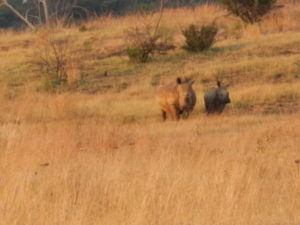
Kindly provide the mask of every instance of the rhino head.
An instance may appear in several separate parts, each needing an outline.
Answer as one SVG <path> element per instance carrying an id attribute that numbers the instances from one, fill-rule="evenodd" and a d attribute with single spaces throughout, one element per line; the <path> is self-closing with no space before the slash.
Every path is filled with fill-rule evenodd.
<path id="1" fill-rule="evenodd" d="M 190 108 L 192 96 L 194 92 L 192 86 L 194 82 L 195 81 L 190 78 L 182 78 L 178 77 L 176 80 L 177 84 L 178 99 L 179 105 L 179 112 L 180 114 L 184 112 L 186 109 Z"/>
<path id="2" fill-rule="evenodd" d="M 228 93 L 227 89 L 229 85 L 221 85 L 221 83 L 218 79 L 217 82 L 218 88 L 216 90 L 217 98 L 219 103 L 224 104 L 230 103 L 231 99 L 230 101 L 229 92 Z"/>

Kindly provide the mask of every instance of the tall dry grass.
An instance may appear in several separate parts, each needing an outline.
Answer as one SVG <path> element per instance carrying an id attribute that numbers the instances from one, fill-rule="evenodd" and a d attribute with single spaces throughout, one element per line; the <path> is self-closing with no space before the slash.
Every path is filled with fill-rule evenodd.
<path id="1" fill-rule="evenodd" d="M 0 165 L 1 165 L 0 199 L 1 224 L 133 224 L 255 224 L 300 224 L 299 212 L 299 165 L 294 162 L 300 157 L 298 145 L 300 135 L 298 127 L 300 123 L 298 114 L 291 116 L 230 116 L 212 117 L 198 116 L 188 121 L 162 123 L 158 122 L 148 122 L 141 124 L 122 125 L 115 123 L 98 122 L 94 120 L 59 121 L 46 123 L 3 124 L 0 129 L 1 149 Z"/>

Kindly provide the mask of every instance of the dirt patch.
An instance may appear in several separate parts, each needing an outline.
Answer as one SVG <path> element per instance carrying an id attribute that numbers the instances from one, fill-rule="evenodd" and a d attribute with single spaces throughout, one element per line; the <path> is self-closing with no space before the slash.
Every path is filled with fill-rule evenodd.
<path id="1" fill-rule="evenodd" d="M 290 114 L 298 112 L 300 108 L 298 100 L 292 100 L 280 99 L 279 101 L 270 103 L 261 103 L 253 105 L 249 104 L 247 104 L 240 106 L 235 106 L 230 110 L 240 114 L 240 113 L 255 114 Z"/>

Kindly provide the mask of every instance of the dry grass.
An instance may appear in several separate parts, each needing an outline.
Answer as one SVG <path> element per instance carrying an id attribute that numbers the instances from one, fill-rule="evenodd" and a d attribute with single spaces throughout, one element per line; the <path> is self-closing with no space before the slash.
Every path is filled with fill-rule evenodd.
<path id="1" fill-rule="evenodd" d="M 17 124 L 2 125 L 0 130 L 2 154 L 0 160 L 2 171 L 0 191 L 1 203 L 1 224 L 156 224 L 279 224 L 298 224 L 300 220 L 299 213 L 299 168 L 295 162 L 299 157 L 299 114 L 292 116 L 233 116 L 211 117 L 199 116 L 193 119 L 177 123 L 171 122 L 164 123 L 156 122 L 128 125 L 119 125 L 112 123 L 104 123 L 93 120 L 58 121 L 49 123 Z"/>
<path id="2" fill-rule="evenodd" d="M 159 14 L 131 15 L 120 18 L 109 16 L 89 21 L 85 26 L 84 32 L 75 26 L 67 29 L 57 28 L 54 35 L 61 38 L 71 36 L 75 47 L 82 51 L 82 71 L 86 77 L 83 85 L 60 94 L 50 94 L 41 90 L 41 79 L 44 74 L 38 74 L 27 64 L 28 58 L 40 44 L 39 39 L 49 31 L 40 29 L 37 33 L 7 31 L 0 34 L 0 102 L 0 170 L 0 225 L 104 224 L 191 225 L 197 224 L 240 225 L 296 225 L 300 223 L 299 209 L 300 165 L 297 161 L 300 157 L 299 143 L 300 71 L 300 23 L 297 18 L 300 6 L 287 4 L 284 8 L 267 17 L 262 23 L 249 26 L 245 26 L 232 17 L 222 17 L 226 12 L 213 5 L 204 5 L 200 7 L 166 10 L 162 22 L 165 32 L 172 34 L 174 43 L 180 47 L 183 43 L 181 28 L 191 23 L 209 23 L 217 17 L 221 30 L 214 48 L 202 54 L 188 54 L 179 48 L 163 56 L 156 55 L 151 62 L 142 65 L 130 64 L 125 56 L 100 58 L 105 54 L 122 49 L 126 43 L 124 36 L 127 30 L 135 26 L 154 25 Z M 158 84 L 168 82 L 178 76 L 191 76 L 196 79 L 195 89 L 199 97 L 195 111 L 188 120 L 162 123 L 157 105 L 153 97 Z M 230 83 L 231 103 L 223 115 L 207 117 L 203 112 L 202 92 L 207 88 L 214 85 L 216 74 L 226 83 Z"/>

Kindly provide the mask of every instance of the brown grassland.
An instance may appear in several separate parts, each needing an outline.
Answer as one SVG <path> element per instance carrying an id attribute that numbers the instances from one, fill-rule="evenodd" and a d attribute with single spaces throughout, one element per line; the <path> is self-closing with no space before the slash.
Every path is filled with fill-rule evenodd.
<path id="1" fill-rule="evenodd" d="M 225 11 L 214 5 L 204 5 L 194 8 L 166 9 L 161 22 L 162 31 L 178 47 L 164 55 L 156 55 L 146 64 L 129 63 L 125 55 L 113 56 L 108 54 L 125 48 L 127 41 L 124 37 L 130 28 L 156 24 L 159 13 L 134 14 L 119 18 L 108 16 L 94 19 L 84 24 L 67 28 L 55 27 L 50 31 L 43 27 L 36 31 L 0 31 L 0 101 L 0 225 L 87 225 L 91 224 L 112 225 L 118 224 L 131 225 L 295 225 L 300 224 L 300 160 L 300 80 L 300 4 L 292 4 L 285 1 L 285 7 L 267 16 L 261 23 L 247 26 L 235 18 L 226 15 Z M 81 84 L 76 83 L 78 73 L 73 70 L 69 73 L 70 83 L 65 89 L 55 93 L 43 90 L 43 75 L 37 72 L 28 61 L 39 47 L 41 36 L 71 37 L 73 48 L 80 48 L 80 71 L 85 75 Z M 171 121 L 161 122 L 159 109 L 153 97 L 158 83 L 168 82 L 178 76 L 192 76 L 196 81 L 194 86 L 198 96 L 196 108 L 190 118 L 176 122 Z M 216 19 L 220 29 L 215 47 L 201 54 L 190 54 L 180 48 L 184 41 L 180 30 L 191 23 L 206 24 Z M 203 91 L 208 87 L 215 85 L 215 75 L 230 85 L 231 103 L 221 116 L 206 116 L 203 107 Z"/>

